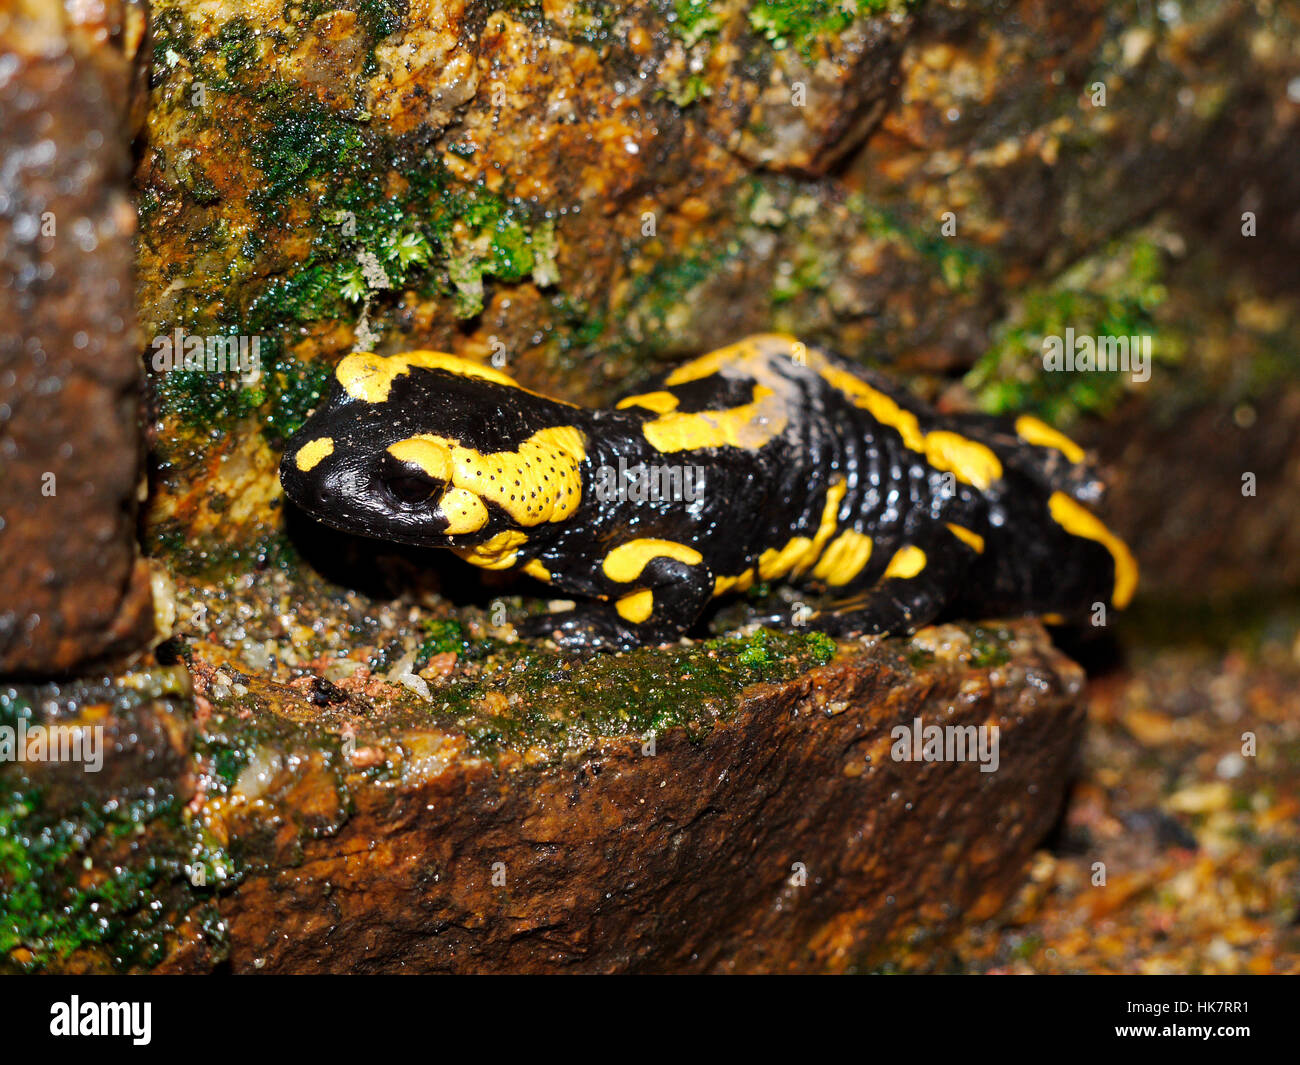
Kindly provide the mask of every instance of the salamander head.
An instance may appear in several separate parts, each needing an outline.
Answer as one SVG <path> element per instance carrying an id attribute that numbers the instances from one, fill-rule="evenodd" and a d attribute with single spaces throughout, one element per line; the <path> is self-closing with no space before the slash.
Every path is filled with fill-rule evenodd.
<path id="1" fill-rule="evenodd" d="M 574 423 L 575 408 L 527 391 L 499 371 L 439 352 L 416 352 L 384 358 L 368 354 L 350 355 L 340 362 L 330 396 L 288 444 L 279 472 L 287 497 L 314 518 L 349 533 L 422 546 L 464 546 L 482 543 L 504 531 L 562 522 L 577 510 L 582 494 L 585 435 Z"/>

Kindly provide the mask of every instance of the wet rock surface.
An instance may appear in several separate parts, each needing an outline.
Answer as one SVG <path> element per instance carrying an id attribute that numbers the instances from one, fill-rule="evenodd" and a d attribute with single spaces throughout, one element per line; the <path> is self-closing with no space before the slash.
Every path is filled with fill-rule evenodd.
<path id="1" fill-rule="evenodd" d="M 586 675 L 584 699 L 569 706 L 542 697 L 530 708 L 509 697 L 511 675 L 524 671 L 543 689 L 555 670 L 593 668 L 515 658 L 499 673 L 488 659 L 468 678 L 444 658 L 433 663 L 425 693 L 368 672 L 333 683 L 305 668 L 279 673 L 287 682 L 241 671 L 202 641 L 190 648 L 188 673 L 176 666 L 118 678 L 118 688 L 139 692 L 98 719 L 130 718 L 135 727 L 110 729 L 119 774 L 85 795 L 80 813 L 68 810 L 49 766 L 0 768 L 6 790 L 27 797 L 11 809 L 5 888 L 26 872 L 28 908 L 48 916 L 48 926 L 9 903 L 0 927 L 9 967 L 273 971 L 834 971 L 873 966 L 905 935 L 945 936 L 964 922 L 991 913 L 1019 880 L 1025 860 L 1058 815 L 1081 722 L 1081 674 L 1031 623 L 992 628 L 945 626 L 907 639 L 832 647 L 760 634 L 679 649 L 676 677 L 665 676 L 666 652 L 635 652 Z M 996 772 L 981 772 L 976 747 L 961 761 L 896 761 L 891 730 L 919 719 L 943 726 L 999 726 Z M 66 856 L 47 845 L 47 822 L 75 824 L 100 809 L 124 809 L 144 791 L 156 802 L 125 836 L 87 826 L 82 849 Z M 74 702 L 84 720 L 105 693 L 44 688 L 6 693 L 10 718 L 68 720 Z M 685 722 L 635 716 L 656 703 L 655 686 L 678 686 L 707 712 Z M 531 708 L 562 726 L 513 732 L 505 723 Z M 481 712 L 445 712 L 468 680 Z M 105 916 L 102 932 L 82 927 L 83 911 Z M 490 711 L 503 723 L 493 734 L 476 727 Z"/>
<path id="2" fill-rule="evenodd" d="M 117 2 L 65 10 L 58 4 L 16 2 L 0 10 L 4 25 L 0 53 L 0 297 L 0 568 L 5 574 L 0 596 L 0 674 L 61 672 L 137 647 L 152 630 L 148 574 L 136 548 L 136 497 L 143 473 L 140 433 L 142 371 L 135 333 L 134 249 L 135 217 L 129 186 L 132 91 L 145 16 L 141 8 Z"/>
<path id="3" fill-rule="evenodd" d="M 0 727 L 47 723 L 105 731 L 105 766 L 0 762 L 0 969 L 43 970 L 1292 971 L 1296 965 L 1294 607 L 1248 648 L 1144 651 L 1157 632 L 1253 626 L 1260 592 L 1296 588 L 1296 241 L 1300 236 L 1294 11 L 1247 2 L 964 5 L 728 3 L 355 3 L 261 6 L 157 0 L 147 50 L 133 63 L 140 22 L 132 7 L 10 4 L 0 89 L 5 300 L 0 305 L 0 555 L 15 577 L 0 600 L 0 672 L 57 671 L 140 644 L 151 630 L 145 572 L 133 557 L 138 356 L 150 362 L 148 548 L 158 561 L 157 613 L 171 641 L 104 677 L 0 687 Z M 315 539 L 280 513 L 277 452 L 347 350 L 429 346 L 499 358 L 528 385 L 599 402 L 665 364 L 756 328 L 782 328 L 896 370 L 944 408 L 1037 411 L 1093 448 L 1112 469 L 1111 524 L 1130 538 L 1143 566 L 1143 597 L 1112 638 L 1131 658 L 1092 690 L 1083 772 L 1060 831 L 1024 865 L 1053 822 L 1082 723 L 1080 673 L 1031 625 L 966 625 L 867 647 L 752 631 L 741 603 L 688 645 L 584 662 L 516 643 L 497 613 L 540 610 L 536 587 L 469 581 L 459 562 Z M 1065 330 L 1154 337 L 1152 379 L 1041 373 L 1041 340 Z M 1001 765 L 893 762 L 882 738 L 916 718 L 1001 726 Z M 256 366 L 156 369 L 156 338 L 261 342 Z M 136 128 L 141 341 L 131 337 L 127 139 Z M 130 80 L 148 73 L 148 119 L 132 110 Z M 58 238 L 30 229 L 48 205 Z M 1259 758 L 1240 754 L 1246 730 L 1261 741 Z"/>
<path id="4" fill-rule="evenodd" d="M 1052 846 L 1036 853 L 1024 885 L 996 919 L 970 927 L 940 950 L 899 950 L 892 971 L 950 971 L 1022 973 L 1267 974 L 1300 972 L 1300 688 L 1300 634 L 1295 603 L 1220 628 L 1204 627 L 1195 637 L 1146 626 L 1146 642 L 1127 665 L 1090 684 L 1086 737 L 1064 824 Z M 1142 633 L 1134 628 L 1129 639 L 1137 645 Z"/>
<path id="5" fill-rule="evenodd" d="M 155 448 L 161 472 L 148 515 L 152 549 L 164 556 L 197 538 L 250 544 L 278 534 L 275 452 L 317 399 L 337 358 L 356 347 L 390 351 L 425 345 L 501 361 L 528 386 L 601 402 L 662 366 L 757 329 L 782 329 L 914 376 L 921 390 L 951 406 L 1040 412 L 1056 423 L 1110 414 L 1123 400 L 1196 394 L 1213 404 L 1222 395 L 1185 315 L 1159 312 L 1178 300 L 1184 258 L 1208 248 L 1268 290 L 1282 362 L 1294 373 L 1297 329 L 1285 250 L 1300 231 L 1300 200 L 1291 181 L 1300 108 L 1287 94 L 1300 70 L 1292 14 L 1280 5 L 1189 3 L 1159 10 L 1145 3 L 1009 4 L 992 11 L 961 3 L 835 5 L 738 2 L 346 5 L 324 12 L 295 8 L 256 26 L 235 6 L 158 2 L 147 143 L 140 162 L 142 314 L 147 335 L 261 336 L 263 374 L 155 373 Z M 1067 323 L 1081 333 L 1155 333 L 1160 369 L 1147 389 L 1116 375 L 1041 374 L 1041 338 Z M 1242 248 L 1241 212 L 1258 214 L 1257 234 Z M 1269 384 L 1257 379 L 1241 390 L 1247 399 L 1267 397 Z"/>

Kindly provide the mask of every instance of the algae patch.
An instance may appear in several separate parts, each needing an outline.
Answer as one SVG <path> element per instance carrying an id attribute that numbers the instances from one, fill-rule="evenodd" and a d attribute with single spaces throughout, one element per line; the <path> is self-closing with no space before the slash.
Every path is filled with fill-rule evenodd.
<path id="1" fill-rule="evenodd" d="M 441 624 L 420 646 L 420 657 L 458 650 L 472 665 L 431 689 L 428 704 L 435 722 L 468 737 L 471 754 L 495 758 L 507 749 L 549 761 L 568 752 L 581 751 L 605 738 L 646 735 L 680 727 L 699 741 L 737 710 L 741 692 L 753 683 L 785 681 L 831 660 L 837 643 L 821 633 L 782 633 L 761 629 L 749 637 L 731 637 L 582 658 L 533 645 L 464 640 L 455 622 Z"/>

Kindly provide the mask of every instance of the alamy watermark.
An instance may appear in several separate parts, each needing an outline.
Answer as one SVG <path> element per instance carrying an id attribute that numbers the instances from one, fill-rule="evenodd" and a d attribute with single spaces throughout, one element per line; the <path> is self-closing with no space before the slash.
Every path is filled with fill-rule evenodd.
<path id="1" fill-rule="evenodd" d="M 131 1001 L 113 1002 L 83 1001 L 75 994 L 66 1001 L 56 1001 L 51 1004 L 49 1031 L 52 1036 L 88 1037 L 93 1036 L 129 1037 L 134 1045 L 148 1045 L 151 1040 L 151 1003 Z"/>
<path id="2" fill-rule="evenodd" d="M 1092 371 L 1129 373 L 1134 383 L 1143 383 L 1149 380 L 1151 371 L 1152 335 L 1125 336 L 1076 334 L 1073 328 L 1066 328 L 1064 336 L 1050 335 L 1043 339 L 1043 367 L 1045 371 L 1054 372 L 1064 371 L 1075 372 Z"/>
<path id="3" fill-rule="evenodd" d="M 595 494 L 600 502 L 641 502 L 678 501 L 693 502 L 702 498 L 704 483 L 704 467 L 663 464 L 640 464 L 629 468 L 621 457 L 617 468 L 603 464 L 595 470 Z"/>
<path id="4" fill-rule="evenodd" d="M 248 381 L 256 380 L 261 370 L 260 335 L 187 335 L 179 326 L 172 334 L 156 336 L 151 343 L 152 351 L 150 362 L 152 369 L 159 373 L 180 370 L 225 373 L 237 372 Z"/>
<path id="5" fill-rule="evenodd" d="M 0 762 L 82 762 L 85 772 L 99 772 L 103 764 L 104 745 L 102 725 L 28 725 L 26 719 L 20 717 L 16 726 L 0 725 Z"/>
<path id="6" fill-rule="evenodd" d="M 999 749 L 1000 730 L 998 725 L 924 725 L 922 718 L 916 717 L 910 725 L 896 725 L 891 730 L 891 758 L 897 762 L 978 762 L 980 773 L 996 772 L 1000 763 Z"/>

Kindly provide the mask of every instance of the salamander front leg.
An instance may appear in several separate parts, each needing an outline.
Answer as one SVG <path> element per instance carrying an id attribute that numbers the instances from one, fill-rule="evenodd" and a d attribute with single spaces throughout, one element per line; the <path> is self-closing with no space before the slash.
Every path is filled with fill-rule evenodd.
<path id="1" fill-rule="evenodd" d="M 680 638 L 695 621 L 711 598 L 713 577 L 703 562 L 690 563 L 669 557 L 655 557 L 648 562 L 634 581 L 616 588 L 609 602 L 581 603 L 573 610 L 529 618 L 515 626 L 521 637 L 549 637 L 564 647 L 597 649 L 626 648 L 646 644 L 670 642 Z"/>
<path id="2" fill-rule="evenodd" d="M 514 624 L 520 639 L 551 639 L 562 647 L 575 649 L 612 650 L 635 646 L 638 642 L 634 633 L 609 604 L 600 602 L 580 602 L 572 610 L 552 612 L 521 619 Z"/>
<path id="3" fill-rule="evenodd" d="M 934 621 L 947 607 L 977 554 L 970 543 L 954 541 L 928 545 L 929 551 L 916 546 L 905 546 L 894 555 L 879 582 L 856 597 L 833 603 L 808 618 L 807 625 L 835 636 L 908 634 Z"/>

